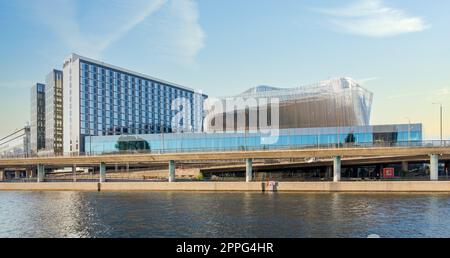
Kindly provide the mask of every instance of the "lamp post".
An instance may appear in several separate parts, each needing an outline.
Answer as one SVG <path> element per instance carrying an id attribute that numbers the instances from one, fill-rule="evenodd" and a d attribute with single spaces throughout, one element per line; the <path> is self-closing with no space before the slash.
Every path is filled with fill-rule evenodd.
<path id="1" fill-rule="evenodd" d="M 434 105 L 439 105 L 440 107 L 440 143 L 442 146 L 443 140 L 443 126 L 442 122 L 443 118 L 443 108 L 442 103 L 438 102 L 436 103 L 431 103 Z"/>

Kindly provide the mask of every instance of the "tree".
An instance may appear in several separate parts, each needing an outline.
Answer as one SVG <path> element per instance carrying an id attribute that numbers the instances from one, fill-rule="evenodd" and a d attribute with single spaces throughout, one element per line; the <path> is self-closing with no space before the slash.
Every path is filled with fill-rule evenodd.
<path id="1" fill-rule="evenodd" d="M 115 148 L 120 151 L 149 151 L 151 150 L 150 145 L 146 140 L 139 138 L 135 136 L 123 136 L 125 137 L 120 137 L 115 145 Z"/>
<path id="2" fill-rule="evenodd" d="M 353 133 L 351 132 L 346 136 L 345 141 L 345 143 L 353 143 L 357 140 L 356 139 Z"/>

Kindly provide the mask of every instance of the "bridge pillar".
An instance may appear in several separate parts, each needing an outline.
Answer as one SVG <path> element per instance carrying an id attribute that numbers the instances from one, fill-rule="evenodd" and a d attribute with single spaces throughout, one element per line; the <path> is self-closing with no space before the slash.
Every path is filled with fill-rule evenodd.
<path id="1" fill-rule="evenodd" d="M 445 163 L 444 170 L 446 174 L 447 177 L 450 171 L 450 161 L 448 161 Z"/>
<path id="2" fill-rule="evenodd" d="M 331 166 L 327 166 L 325 170 L 326 170 L 325 174 L 326 172 L 325 176 L 327 179 L 332 177 L 332 168 Z"/>
<path id="3" fill-rule="evenodd" d="M 246 182 L 251 182 L 253 178 L 253 168 L 252 170 L 253 163 L 253 159 L 249 158 L 247 159 L 246 160 Z"/>
<path id="4" fill-rule="evenodd" d="M 76 182 L 77 181 L 76 172 L 76 165 L 73 165 L 72 168 L 73 182 Z"/>
<path id="5" fill-rule="evenodd" d="M 3 181 L 4 181 L 5 175 L 4 170 L 0 170 L 0 182 Z"/>
<path id="6" fill-rule="evenodd" d="M 169 163 L 169 173 L 168 178 L 169 182 L 174 182 L 175 180 L 175 162 L 174 160 L 170 160 Z"/>
<path id="7" fill-rule="evenodd" d="M 37 167 L 37 181 L 38 183 L 43 182 L 44 182 L 45 178 L 45 169 L 44 165 L 38 164 Z"/>
<path id="8" fill-rule="evenodd" d="M 31 169 L 27 169 L 26 172 L 26 178 L 32 178 L 33 176 L 33 170 Z"/>
<path id="9" fill-rule="evenodd" d="M 100 163 L 100 167 L 99 180 L 100 183 L 106 182 L 106 164 L 104 163 Z"/>
<path id="10" fill-rule="evenodd" d="M 438 154 L 431 154 L 430 157 L 430 180 L 435 181 L 437 181 L 438 180 L 439 156 Z"/>
<path id="11" fill-rule="evenodd" d="M 407 172 L 409 171 L 408 162 L 409 161 L 402 161 L 401 167 L 402 165 L 402 171 Z"/>
<path id="12" fill-rule="evenodd" d="M 335 182 L 339 182 L 341 179 L 341 158 L 340 156 L 337 156 L 333 157 L 333 181 Z"/>

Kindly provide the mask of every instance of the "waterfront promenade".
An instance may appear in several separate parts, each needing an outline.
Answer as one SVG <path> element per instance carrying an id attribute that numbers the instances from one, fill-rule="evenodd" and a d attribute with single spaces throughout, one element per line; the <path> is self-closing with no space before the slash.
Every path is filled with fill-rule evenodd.
<path id="1" fill-rule="evenodd" d="M 323 149 L 313 148 L 278 150 L 228 151 L 155 154 L 148 153 L 105 155 L 19 158 L 6 158 L 0 159 L 0 190 L 59 190 L 102 191 L 261 191 L 272 190 L 276 191 L 351 192 L 450 192 L 450 181 L 439 181 L 439 162 L 444 162 L 446 170 L 450 163 L 450 144 L 446 143 L 438 146 L 370 147 L 324 148 Z M 278 159 L 281 158 L 316 158 L 329 159 L 331 163 L 327 165 L 330 169 L 332 181 L 312 182 L 273 182 L 269 189 L 267 182 L 254 181 L 254 160 L 263 160 Z M 368 162 L 379 162 L 378 158 L 383 157 L 383 162 L 400 162 L 407 165 L 407 161 L 419 157 L 427 163 L 429 161 L 429 181 L 375 181 L 347 182 L 341 180 L 341 167 L 346 158 L 363 158 L 363 160 L 354 160 L 349 162 L 360 162 L 364 164 Z M 177 182 L 176 169 L 176 163 L 189 161 L 206 162 L 223 162 L 229 160 L 240 160 L 245 167 L 245 180 L 236 182 L 202 181 Z M 168 165 L 166 181 L 127 182 L 107 181 L 107 166 L 122 164 L 137 164 L 141 166 L 146 166 L 157 163 Z M 46 182 L 46 175 L 55 169 L 72 167 L 73 181 L 76 181 L 76 168 L 89 167 L 98 167 L 97 182 Z M 3 182 L 3 170 L 8 168 L 26 168 L 28 178 L 36 171 L 36 181 L 24 183 L 16 182 Z M 323 165 L 323 161 L 313 161 L 308 166 Z"/>
<path id="2" fill-rule="evenodd" d="M 371 181 L 367 182 L 272 182 L 275 184 L 272 189 L 267 182 L 170 182 L 107 182 L 103 183 L 87 182 L 57 182 L 35 183 L 0 183 L 0 191 L 184 191 L 231 192 L 236 191 L 247 192 L 446 192 L 450 193 L 450 181 Z"/>
<path id="3" fill-rule="evenodd" d="M 39 164 L 56 166 L 79 165 L 91 165 L 103 163 L 108 163 L 112 164 L 121 163 L 139 163 L 158 162 L 181 161 L 227 160 L 240 159 L 260 159 L 283 158 L 299 158 L 322 157 L 334 157 L 338 156 L 343 157 L 365 157 L 390 156 L 410 156 L 429 155 L 433 154 L 440 155 L 450 155 L 450 142 L 442 146 L 427 146 L 415 147 L 411 146 L 399 147 L 360 147 L 338 148 L 316 148 L 294 149 L 264 150 L 236 151 L 196 152 L 173 153 L 157 154 L 138 153 L 134 154 L 92 155 L 66 156 L 46 157 L 18 158 L 6 158 L 0 159 L 0 167 L 11 166 L 31 166 Z"/>

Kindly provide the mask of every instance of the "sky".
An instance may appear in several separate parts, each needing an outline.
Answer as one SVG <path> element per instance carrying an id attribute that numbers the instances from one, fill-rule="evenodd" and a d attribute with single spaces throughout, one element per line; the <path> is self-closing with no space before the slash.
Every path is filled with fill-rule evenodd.
<path id="1" fill-rule="evenodd" d="M 439 106 L 431 103 L 442 103 L 444 108 L 444 138 L 450 139 L 450 10 L 450 1 L 394 0 L 342 0 L 338 1 L 274 0 L 19 0 L 0 0 L 0 137 L 22 127 L 30 118 L 30 87 L 37 82 L 44 82 L 46 76 L 53 68 L 62 69 L 63 60 L 71 53 L 76 53 L 172 82 L 201 90 L 211 96 L 235 95 L 257 85 L 269 85 L 279 87 L 294 87 L 341 76 L 354 78 L 374 94 L 371 124 L 410 123 L 423 123 L 425 139 L 439 139 Z"/>

